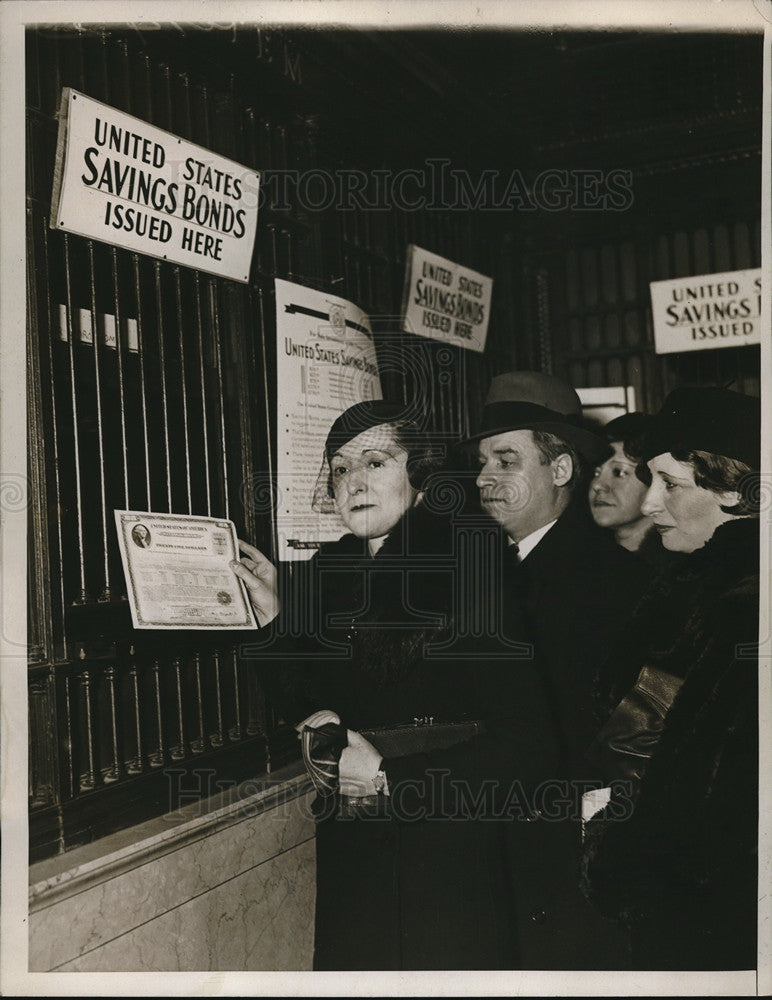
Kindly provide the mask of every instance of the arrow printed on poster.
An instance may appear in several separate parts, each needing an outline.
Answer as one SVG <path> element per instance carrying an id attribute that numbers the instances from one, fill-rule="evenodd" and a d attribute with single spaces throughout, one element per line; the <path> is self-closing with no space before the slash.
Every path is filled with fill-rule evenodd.
<path id="1" fill-rule="evenodd" d="M 286 304 L 284 312 L 292 314 L 298 313 L 307 316 L 324 320 L 331 322 L 331 318 L 329 314 L 321 311 L 294 304 Z M 345 319 L 345 325 L 357 331 L 365 334 L 372 339 L 371 331 L 365 327 L 349 319 Z"/>

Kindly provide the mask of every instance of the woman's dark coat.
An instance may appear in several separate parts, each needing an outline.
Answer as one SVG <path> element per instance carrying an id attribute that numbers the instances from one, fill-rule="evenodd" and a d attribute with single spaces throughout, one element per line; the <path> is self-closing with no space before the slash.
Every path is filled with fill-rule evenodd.
<path id="1" fill-rule="evenodd" d="M 474 969 L 519 967 L 518 942 L 504 836 L 528 789 L 556 769 L 552 720 L 539 673 L 527 646 L 517 606 L 507 606 L 505 616 L 493 610 L 501 593 L 496 526 L 459 531 L 459 520 L 433 512 L 422 505 L 409 512 L 372 559 L 362 542 L 349 535 L 323 548 L 311 562 L 296 568 L 288 608 L 295 608 L 305 594 L 305 611 L 314 619 L 308 635 L 283 642 L 282 663 L 263 671 L 286 721 L 295 723 L 317 709 L 333 709 L 346 727 L 358 731 L 429 718 L 440 721 L 484 720 L 486 733 L 449 749 L 390 759 L 384 763 L 393 802 L 400 802 L 400 818 L 347 820 L 325 817 L 317 826 L 316 969 Z M 288 630 L 287 616 L 279 616 L 278 631 Z"/>
<path id="2" fill-rule="evenodd" d="M 611 820 L 608 811 L 589 823 L 585 861 L 586 890 L 601 911 L 629 926 L 637 969 L 748 969 L 756 967 L 758 679 L 758 521 L 738 518 L 719 527 L 710 541 L 657 581 L 639 606 L 624 639 L 604 669 L 601 689 L 607 713 L 623 698 L 645 664 L 684 679 L 664 722 L 663 731 L 644 773 L 632 812 L 617 800 L 611 806 L 622 806 L 621 819 Z"/>

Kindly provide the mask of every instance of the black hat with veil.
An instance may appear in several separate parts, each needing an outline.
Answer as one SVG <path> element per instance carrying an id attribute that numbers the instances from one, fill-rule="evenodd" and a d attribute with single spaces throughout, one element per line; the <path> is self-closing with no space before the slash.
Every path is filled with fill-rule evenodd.
<path id="1" fill-rule="evenodd" d="M 341 413 L 332 424 L 326 439 L 322 464 L 315 485 L 312 503 L 312 510 L 327 514 L 336 513 L 331 474 L 331 461 L 336 451 L 365 431 L 385 425 L 383 442 L 380 446 L 384 451 L 391 452 L 395 447 L 408 452 L 407 471 L 411 484 L 415 489 L 422 490 L 430 473 L 438 468 L 441 455 L 423 426 L 425 420 L 415 406 L 372 399 L 354 404 Z"/>

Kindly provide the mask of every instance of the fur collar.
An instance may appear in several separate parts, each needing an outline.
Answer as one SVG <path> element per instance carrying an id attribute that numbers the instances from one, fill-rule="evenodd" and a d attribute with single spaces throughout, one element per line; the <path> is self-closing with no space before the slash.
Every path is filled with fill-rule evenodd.
<path id="1" fill-rule="evenodd" d="M 449 627 L 452 621 L 452 577 L 445 566 L 434 564 L 430 557 L 452 557 L 454 540 L 453 518 L 422 503 L 406 512 L 373 558 L 369 554 L 366 541 L 349 534 L 323 547 L 317 560 L 319 569 L 341 557 L 354 558 L 346 585 L 333 595 L 322 593 L 322 602 L 334 601 L 339 610 L 351 609 L 350 625 L 347 632 L 357 667 L 370 673 L 380 683 L 392 683 L 407 675 L 421 662 L 423 645 Z M 426 624 L 428 615 L 438 624 Z"/>
<path id="2" fill-rule="evenodd" d="M 422 502 L 407 511 L 389 534 L 375 557 L 376 562 L 384 557 L 392 557 L 434 554 L 440 555 L 452 553 L 453 519 L 446 514 Z M 349 533 L 334 542 L 323 544 L 320 554 L 326 557 L 341 555 L 360 555 L 365 559 L 371 559 L 366 541 Z"/>
<path id="3" fill-rule="evenodd" d="M 701 635 L 713 628 L 719 631 L 730 627 L 733 614 L 733 597 L 757 586 L 759 550 L 759 526 L 756 518 L 738 518 L 722 524 L 704 547 L 684 556 L 657 576 L 639 602 L 613 653 L 599 671 L 596 687 L 598 720 L 604 720 L 634 683 L 644 662 L 657 663 L 670 672 L 679 675 L 691 665 L 687 651 L 690 642 L 699 643 Z"/>

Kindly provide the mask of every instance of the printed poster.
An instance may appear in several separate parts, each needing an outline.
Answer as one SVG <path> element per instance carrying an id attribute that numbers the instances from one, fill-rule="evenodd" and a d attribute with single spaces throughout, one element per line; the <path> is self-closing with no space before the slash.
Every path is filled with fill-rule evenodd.
<path id="1" fill-rule="evenodd" d="M 279 559 L 288 561 L 309 559 L 323 542 L 339 539 L 347 530 L 338 515 L 314 510 L 314 496 L 322 469 L 324 446 L 328 431 L 337 416 L 354 403 L 383 398 L 369 319 L 359 307 L 349 301 L 281 279 L 276 279 L 277 343 L 277 494 L 276 509 Z"/>

